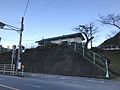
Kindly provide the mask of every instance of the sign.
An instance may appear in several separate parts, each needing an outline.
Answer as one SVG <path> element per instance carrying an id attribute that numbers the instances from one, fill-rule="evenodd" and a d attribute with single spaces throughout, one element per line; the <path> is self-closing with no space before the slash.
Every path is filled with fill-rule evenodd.
<path id="1" fill-rule="evenodd" d="M 21 69 L 21 62 L 19 62 L 18 65 L 18 69 Z"/>

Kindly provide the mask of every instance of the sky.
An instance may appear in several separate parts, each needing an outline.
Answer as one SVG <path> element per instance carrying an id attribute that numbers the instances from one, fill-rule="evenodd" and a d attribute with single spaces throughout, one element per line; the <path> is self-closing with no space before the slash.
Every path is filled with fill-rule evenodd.
<path id="1" fill-rule="evenodd" d="M 29 3 L 26 14 L 25 15 L 23 37 L 22 44 L 26 47 L 31 47 L 36 45 L 35 42 L 44 38 L 48 38 L 75 33 L 77 33 L 71 29 L 81 24 L 89 24 L 90 22 L 94 22 L 97 27 L 99 32 L 96 34 L 96 38 L 93 41 L 93 46 L 96 46 L 101 44 L 106 38 L 106 34 L 110 32 L 110 30 L 116 29 L 115 28 L 104 26 L 97 21 L 99 18 L 99 14 L 101 15 L 105 15 L 111 13 L 119 14 L 120 8 L 120 0 L 29 0 Z M 24 14 L 26 6 L 28 0 L 0 0 L 0 22 L 4 22 L 6 24 L 11 25 L 16 27 L 20 27 L 21 18 Z M 19 33 L 14 31 L 8 31 L 0 29 L 0 37 L 2 38 L 1 43 L 2 45 L 6 47 L 7 46 L 18 45 L 19 41 Z"/>

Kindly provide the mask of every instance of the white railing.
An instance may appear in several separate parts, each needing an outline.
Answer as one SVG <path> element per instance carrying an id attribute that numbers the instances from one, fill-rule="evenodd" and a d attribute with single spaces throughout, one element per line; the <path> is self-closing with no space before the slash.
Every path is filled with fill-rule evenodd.
<path id="1" fill-rule="evenodd" d="M 15 71 L 15 65 L 13 64 L 14 65 L 8 64 L 0 64 L 0 73 L 5 74 L 9 74 L 7 73 L 12 74 L 14 75 Z"/>
<path id="2" fill-rule="evenodd" d="M 81 52 L 81 54 L 91 62 L 97 65 L 102 69 L 105 71 L 106 75 L 106 76 L 104 77 L 109 78 L 109 74 L 108 71 L 109 73 L 108 68 L 108 60 L 107 59 L 92 51 L 87 49 L 88 48 L 83 47 L 85 46 L 78 43 L 72 43 L 72 45 L 71 45 L 74 49 L 76 51 Z"/>

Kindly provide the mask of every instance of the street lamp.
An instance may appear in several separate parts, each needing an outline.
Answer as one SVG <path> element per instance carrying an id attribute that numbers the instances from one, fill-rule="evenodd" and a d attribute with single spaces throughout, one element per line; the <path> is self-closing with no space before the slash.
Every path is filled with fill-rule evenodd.
<path id="1" fill-rule="evenodd" d="M 22 40 L 22 33 L 24 29 L 24 23 L 23 25 L 24 17 L 22 17 L 21 24 L 21 28 L 19 28 L 6 24 L 2 22 L 0 22 L 0 29 L 11 30 L 16 31 L 20 34 L 19 41 L 19 46 L 17 58 L 16 68 L 16 72 L 18 72 L 18 69 L 21 69 L 21 52 L 22 44 L 21 46 Z M 8 28 L 5 28 L 6 27 Z"/>

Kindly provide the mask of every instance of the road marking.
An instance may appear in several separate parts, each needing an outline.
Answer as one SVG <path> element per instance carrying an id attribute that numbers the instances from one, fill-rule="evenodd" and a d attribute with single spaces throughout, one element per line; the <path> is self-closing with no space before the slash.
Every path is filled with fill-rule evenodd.
<path id="1" fill-rule="evenodd" d="M 44 76 L 47 77 L 54 77 L 52 76 Z"/>
<path id="2" fill-rule="evenodd" d="M 38 88 L 42 88 L 42 86 L 31 84 L 25 84 L 23 85 L 30 86 Z"/>
<path id="3" fill-rule="evenodd" d="M 65 77 L 60 77 L 61 80 L 68 79 Z"/>
<path id="4" fill-rule="evenodd" d="M 0 85 L 0 86 L 8 89 L 15 90 L 21 90 L 13 87 L 12 87 L 1 84 Z"/>
<path id="5" fill-rule="evenodd" d="M 104 81 L 99 81 L 91 80 L 87 80 L 85 81 L 96 83 L 104 83 Z"/>

